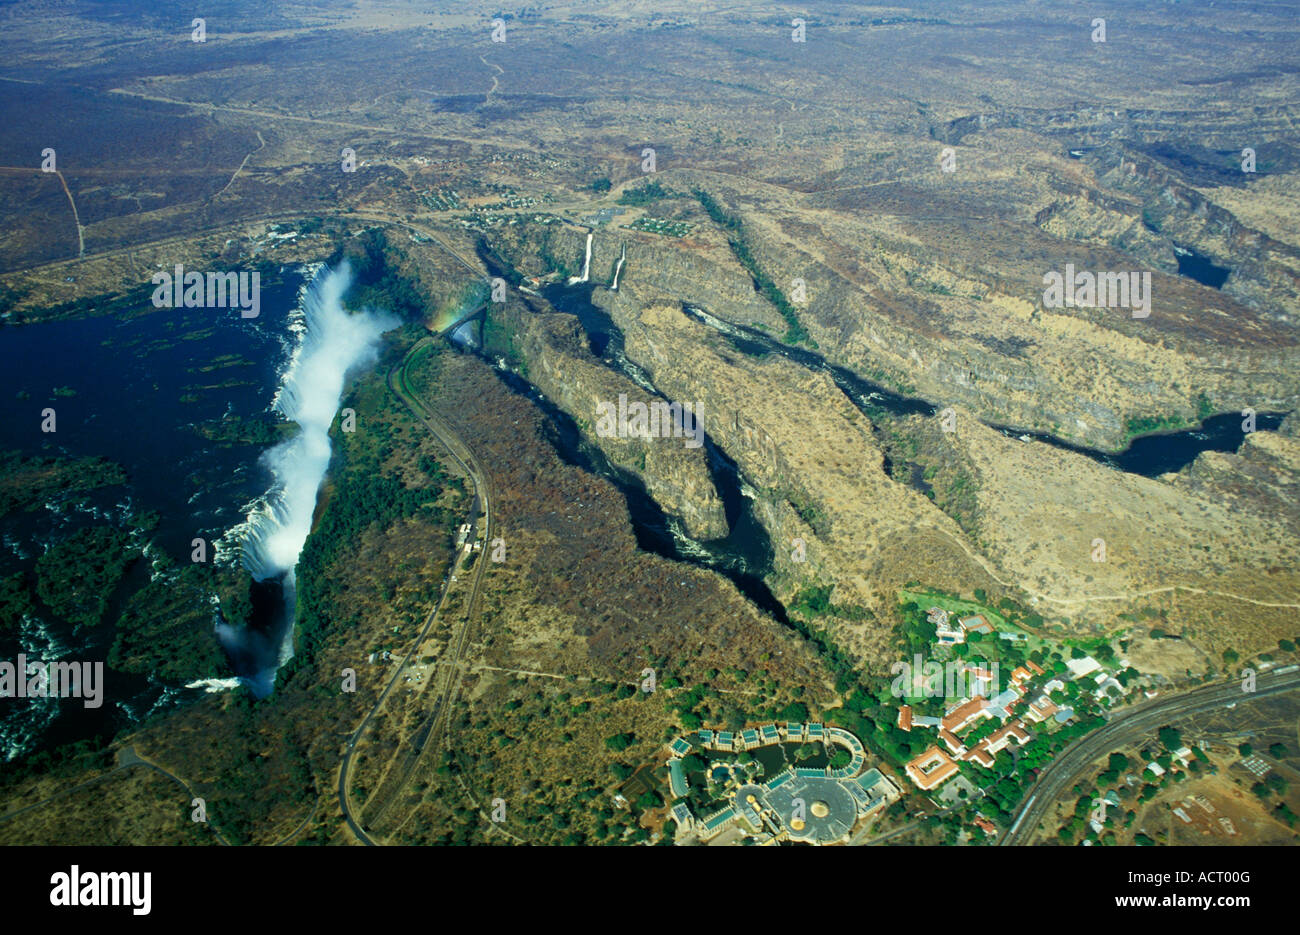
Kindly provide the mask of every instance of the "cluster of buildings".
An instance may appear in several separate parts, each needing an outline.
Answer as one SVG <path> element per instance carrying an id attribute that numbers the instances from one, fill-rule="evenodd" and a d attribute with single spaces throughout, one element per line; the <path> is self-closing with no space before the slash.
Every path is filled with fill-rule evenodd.
<path id="1" fill-rule="evenodd" d="M 1098 835 L 1103 834 L 1105 817 L 1112 809 L 1118 811 L 1122 808 L 1121 800 L 1116 790 L 1110 790 L 1094 803 L 1094 812 L 1089 821 L 1089 828 Z"/>
<path id="2" fill-rule="evenodd" d="M 966 642 L 968 635 L 977 632 L 991 635 L 994 631 L 992 624 L 980 613 L 961 618 L 940 607 L 932 607 L 927 610 L 927 620 L 936 626 L 936 637 L 939 645 L 951 646 Z"/>
<path id="3" fill-rule="evenodd" d="M 959 772 L 958 761 L 975 762 L 986 768 L 993 768 L 997 755 L 1012 743 L 1023 745 L 1032 738 L 1022 717 L 1011 718 L 1016 708 L 1025 705 L 1024 718 L 1039 724 L 1051 717 L 1062 723 L 1074 715 L 1071 710 L 1061 709 L 1043 693 L 1027 701 L 1032 680 L 1047 673 L 1031 661 L 1012 670 L 1009 687 L 995 695 L 981 694 L 954 702 L 941 717 L 917 715 L 906 703 L 898 710 L 898 728 L 908 732 L 922 728 L 934 728 L 943 747 L 935 744 L 905 765 L 905 771 L 919 790 L 926 791 L 936 789 Z M 960 734 L 986 720 L 1002 722 L 1002 726 L 971 744 L 961 740 Z M 993 674 L 972 666 L 966 670 L 970 683 L 991 694 Z M 958 635 L 963 637 L 982 625 L 993 631 L 981 614 L 958 621 Z M 928 615 L 936 624 L 948 622 L 947 611 L 932 607 Z"/>
<path id="4" fill-rule="evenodd" d="M 1021 720 L 1016 719 L 968 748 L 952 730 L 940 730 L 940 736 L 950 752 L 946 752 L 935 744 L 904 766 L 906 771 L 916 786 L 923 791 L 930 791 L 958 773 L 957 761 L 975 762 L 986 768 L 993 768 L 997 754 L 1013 742 L 1021 746 L 1032 739 Z M 988 715 L 987 700 L 977 697 L 961 707 L 980 705 L 979 714 Z"/>
<path id="5" fill-rule="evenodd" d="M 954 702 L 941 716 L 918 715 L 905 703 L 898 712 L 898 728 L 908 732 L 921 728 L 937 730 L 937 742 L 906 765 L 905 770 L 916 787 L 926 792 L 937 788 L 959 772 L 959 763 L 967 761 L 992 769 L 997 755 L 1011 743 L 1024 744 L 1030 740 L 1029 725 L 1067 724 L 1074 716 L 1074 710 L 1050 700 L 1053 692 L 1065 689 L 1066 681 L 1053 677 L 1035 691 L 1033 681 L 1047 673 L 1031 660 L 1013 670 L 1007 689 L 997 693 L 996 672 L 968 664 L 961 671 L 969 695 Z M 973 633 L 995 634 L 994 627 L 982 613 L 959 617 L 942 608 L 932 607 L 926 611 L 927 620 L 935 626 L 937 643 L 943 647 L 965 643 Z M 1103 703 L 1127 690 L 1090 655 L 1066 661 L 1070 680 L 1078 684 L 1092 683 L 1087 690 Z M 960 739 L 963 732 L 986 720 L 996 720 L 1001 726 L 972 744 Z M 1000 638 L 1023 642 L 1023 634 L 998 632 Z"/>
<path id="6" fill-rule="evenodd" d="M 936 626 L 936 638 L 939 645 L 950 646 L 965 643 L 970 635 L 974 633 L 993 635 L 995 630 L 993 624 L 981 613 L 960 617 L 942 608 L 932 607 L 927 610 L 927 620 Z M 998 638 L 1009 642 L 1018 643 L 1028 642 L 1027 634 L 1015 631 L 996 631 Z"/>
<path id="7" fill-rule="evenodd" d="M 789 722 L 784 725 L 768 724 L 735 732 L 701 729 L 690 738 L 678 737 L 669 746 L 670 753 L 680 757 L 695 746 L 707 750 L 740 753 L 777 743 L 796 742 L 832 742 L 846 747 L 859 769 L 865 754 L 861 743 L 852 733 L 837 727 L 827 727 L 820 723 L 803 723 Z"/>
<path id="8" fill-rule="evenodd" d="M 605 207 L 599 209 L 593 214 L 582 217 L 580 221 L 582 225 L 594 228 L 600 226 L 610 223 L 616 218 L 626 213 L 626 209 L 619 207 Z"/>
<path id="9" fill-rule="evenodd" d="M 703 730 L 689 736 L 676 738 L 668 745 L 670 790 L 674 799 L 683 798 L 689 791 L 681 759 L 695 749 L 728 753 L 746 752 L 774 744 L 821 741 L 828 747 L 839 746 L 849 753 L 849 763 L 840 767 L 786 767 L 759 784 L 720 764 L 712 767 L 711 773 L 725 775 L 727 805 L 699 819 L 685 802 L 677 801 L 670 811 L 680 833 L 694 834 L 700 841 L 710 841 L 730 831 L 734 837 L 750 837 L 767 846 L 787 841 L 829 845 L 847 839 L 853 826 L 902 796 L 897 785 L 875 768 L 863 772 L 866 752 L 860 740 L 849 731 L 817 723 L 788 723 L 784 725 L 770 724 L 735 732 Z"/>
<path id="10" fill-rule="evenodd" d="M 1090 680 L 1094 683 L 1093 694 L 1098 701 L 1109 703 L 1110 697 L 1128 693 L 1122 684 L 1105 670 L 1098 661 L 1091 656 L 1085 656 L 1078 659 L 1070 659 L 1066 663 L 1074 681 Z M 1056 679 L 1051 687 L 1045 687 L 1048 692 L 1064 687 L 1064 683 Z M 1128 665 L 1125 661 L 1121 665 Z"/>

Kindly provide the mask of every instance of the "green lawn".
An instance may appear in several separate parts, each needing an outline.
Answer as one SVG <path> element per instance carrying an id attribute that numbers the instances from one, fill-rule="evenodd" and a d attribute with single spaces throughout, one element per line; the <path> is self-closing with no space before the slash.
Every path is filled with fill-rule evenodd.
<path id="1" fill-rule="evenodd" d="M 981 613 L 993 626 L 995 631 L 1022 632 L 1019 628 L 1011 624 L 998 612 L 973 600 L 966 600 L 937 592 L 925 590 L 910 591 L 902 589 L 899 593 L 902 602 L 914 602 L 923 612 L 933 605 L 961 616 L 967 616 L 974 613 Z"/>
<path id="2" fill-rule="evenodd" d="M 994 628 L 993 636 L 985 636 L 982 642 L 969 644 L 975 654 L 1000 664 L 1004 661 L 1004 650 L 1010 645 L 996 635 L 1000 632 L 1011 632 L 1020 633 L 1028 637 L 1027 642 L 1018 644 L 1021 655 L 1027 658 L 1030 652 L 1038 648 L 1048 653 L 1062 648 L 1008 621 L 1002 613 L 972 599 L 965 599 L 941 592 L 927 589 L 899 590 L 900 602 L 914 602 L 922 612 L 932 606 L 938 606 L 958 616 L 966 616 L 976 613 L 982 613 Z"/>

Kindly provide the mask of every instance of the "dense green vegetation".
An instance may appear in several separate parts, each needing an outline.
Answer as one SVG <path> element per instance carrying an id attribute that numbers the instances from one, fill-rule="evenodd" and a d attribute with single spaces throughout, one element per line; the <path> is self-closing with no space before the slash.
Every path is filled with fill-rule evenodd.
<path id="1" fill-rule="evenodd" d="M 795 611 L 809 618 L 831 615 L 845 619 L 857 620 L 868 619 L 871 615 L 869 610 L 855 605 L 836 605 L 830 602 L 830 596 L 833 589 L 832 585 L 814 585 L 803 589 L 795 595 L 787 609 Z"/>
<path id="2" fill-rule="evenodd" d="M 214 575 L 218 574 L 211 564 L 186 563 L 170 568 L 167 577 L 160 577 L 131 594 L 126 600 L 115 625 L 114 640 L 107 658 L 108 665 L 116 671 L 152 676 L 174 682 L 210 677 L 223 677 L 230 674 L 229 666 L 220 646 L 212 636 L 212 609 L 203 596 L 212 593 Z M 238 626 L 245 620 L 227 618 L 227 622 Z"/>
<path id="3" fill-rule="evenodd" d="M 829 613 L 831 606 L 829 598 L 833 589 L 832 585 L 807 587 L 796 594 L 788 608 L 790 610 L 796 610 L 807 616 L 814 617 Z"/>
<path id="4" fill-rule="evenodd" d="M 192 425 L 192 429 L 202 437 L 221 447 L 232 447 L 248 445 L 270 447 L 283 441 L 294 434 L 296 426 L 270 412 L 263 412 L 250 417 L 245 417 L 234 414 Z"/>
<path id="5" fill-rule="evenodd" d="M 768 275 L 760 268 L 747 241 L 742 222 L 737 216 L 730 214 L 710 195 L 705 190 L 695 189 L 694 194 L 711 219 L 728 233 L 729 245 L 737 259 L 752 277 L 756 290 L 777 308 L 787 324 L 787 330 L 784 340 L 791 344 L 804 343 L 811 347 L 817 347 L 798 320 L 796 308 L 790 303 Z"/>
<path id="6" fill-rule="evenodd" d="M 1042 650 L 1031 651 L 1028 643 L 1011 641 L 980 633 L 972 633 L 966 643 L 953 647 L 953 654 L 973 663 L 998 662 L 1002 676 L 1031 659 L 1049 669 L 1052 659 L 1060 661 L 1060 653 L 1046 654 Z M 899 607 L 904 647 L 907 653 L 929 655 L 930 648 L 937 638 L 936 627 L 927 620 L 924 609 L 930 605 L 918 595 L 917 600 L 906 600 Z M 937 599 L 935 603 L 959 614 L 983 613 L 997 632 L 1004 629 L 1002 621 L 1019 626 L 1038 627 L 1043 621 L 1040 615 L 1027 612 L 1012 600 L 1004 598 L 998 605 L 998 612 L 991 612 L 987 606 L 971 605 L 966 601 Z M 1065 670 L 1062 662 L 1059 669 Z M 1106 641 L 1099 641 L 1103 647 Z"/>
<path id="7" fill-rule="evenodd" d="M 1196 396 L 1197 415 L 1198 419 L 1203 420 L 1215 414 L 1215 408 L 1203 391 Z"/>
<path id="8" fill-rule="evenodd" d="M 627 749 L 632 743 L 634 739 L 634 735 L 629 732 L 622 732 L 606 738 L 604 742 L 607 749 L 617 752 Z"/>
<path id="9" fill-rule="evenodd" d="M 558 274 L 562 279 L 567 279 L 575 275 L 579 271 L 570 266 L 569 260 L 555 254 L 553 242 L 556 232 L 547 226 L 537 245 L 538 256 L 545 266 L 548 272 Z"/>
<path id="10" fill-rule="evenodd" d="M 786 500 L 805 523 L 809 525 L 821 538 L 829 535 L 833 526 L 830 519 L 815 501 L 801 491 L 791 488 L 772 490 L 773 497 Z"/>
<path id="11" fill-rule="evenodd" d="M 55 613 L 78 628 L 92 628 L 100 623 L 107 609 L 113 591 L 131 563 L 139 556 L 139 551 L 131 546 L 129 533 L 112 527 L 96 526 L 83 529 L 50 547 L 36 562 L 37 594 Z"/>
<path id="12" fill-rule="evenodd" d="M 26 457 L 17 452 L 5 452 L 0 458 L 0 517 L 18 509 L 33 509 L 41 507 L 52 495 L 70 492 L 81 492 L 126 483 L 126 474 L 122 467 L 104 458 L 86 457 L 82 458 Z"/>
<path id="13" fill-rule="evenodd" d="M 503 356 L 510 366 L 517 371 L 526 379 L 529 373 L 526 355 L 522 352 L 508 323 L 504 319 L 507 314 L 500 305 L 489 305 L 485 312 L 483 322 L 483 344 L 485 352 Z"/>
<path id="14" fill-rule="evenodd" d="M 315 652 L 333 629 L 360 625 L 357 619 L 339 619 L 335 613 L 342 605 L 338 581 L 330 572 L 331 567 L 355 549 L 365 530 L 375 525 L 385 528 L 400 519 L 414 516 L 424 510 L 433 510 L 436 515 L 434 522 L 447 530 L 448 548 L 457 520 L 455 515 L 433 505 L 441 492 L 437 485 L 410 490 L 390 476 L 380 476 L 368 471 L 347 472 L 338 482 L 319 524 L 304 546 L 297 567 L 298 587 L 296 613 L 295 656 L 280 670 L 278 685 L 301 673 L 308 679 L 313 678 Z"/>
<path id="15" fill-rule="evenodd" d="M 385 233 L 378 229 L 368 229 L 339 248 L 329 261 L 332 266 L 343 258 L 349 261 L 356 276 L 345 300 L 349 308 L 356 309 L 367 307 L 389 310 L 408 321 L 418 320 L 424 316 L 426 304 L 424 299 L 411 281 L 399 273 L 389 260 L 391 249 Z"/>
<path id="16" fill-rule="evenodd" d="M 635 206 L 641 206 L 662 199 L 676 196 L 663 188 L 657 181 L 650 181 L 643 185 L 625 190 L 618 198 L 618 203 L 622 205 Z"/>
<path id="17" fill-rule="evenodd" d="M 23 616 L 33 613 L 34 609 L 26 574 L 21 571 L 0 579 L 0 633 L 16 631 Z"/>
<path id="18" fill-rule="evenodd" d="M 6 762 L 3 773 L 7 788 L 13 788 L 24 779 L 63 776 L 77 776 L 93 770 L 104 770 L 112 768 L 114 757 L 106 747 L 107 739 L 103 737 L 94 737 L 65 744 L 24 757 Z"/>
<path id="19" fill-rule="evenodd" d="M 1129 438 L 1160 431 L 1180 429 L 1186 427 L 1187 421 L 1184 417 L 1177 415 L 1169 416 L 1130 416 L 1125 421 L 1126 433 Z"/>

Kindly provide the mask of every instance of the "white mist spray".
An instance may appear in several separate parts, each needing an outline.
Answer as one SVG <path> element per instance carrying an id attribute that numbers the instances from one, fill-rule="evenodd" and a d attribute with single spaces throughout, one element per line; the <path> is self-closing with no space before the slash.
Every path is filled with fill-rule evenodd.
<path id="1" fill-rule="evenodd" d="M 321 266 L 301 293 L 299 306 L 290 316 L 290 330 L 300 335 L 272 407 L 300 427 L 298 434 L 262 455 L 273 476 L 272 488 L 254 507 L 241 531 L 243 564 L 257 582 L 280 577 L 291 622 L 294 596 L 294 568 L 310 531 L 318 493 L 328 467 L 331 453 L 329 430 L 339 406 L 346 377 L 353 369 L 375 362 L 380 335 L 401 323 L 394 315 L 378 312 L 348 313 L 341 302 L 354 277 L 346 261 L 336 269 Z M 286 631 L 274 664 L 250 682 L 255 691 L 270 691 L 276 669 L 292 655 L 292 625 Z M 222 627 L 223 643 L 238 638 L 238 633 Z"/>

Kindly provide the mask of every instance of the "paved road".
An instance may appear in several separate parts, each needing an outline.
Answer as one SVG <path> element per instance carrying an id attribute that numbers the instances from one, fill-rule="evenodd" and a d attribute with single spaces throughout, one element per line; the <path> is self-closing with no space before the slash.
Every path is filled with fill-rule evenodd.
<path id="1" fill-rule="evenodd" d="M 874 837 L 867 837 L 875 831 L 874 822 L 862 830 L 849 841 L 849 846 L 867 846 L 879 844 L 885 841 L 911 831 L 920 826 L 921 822 L 917 819 L 888 832 L 878 834 Z"/>
<path id="2" fill-rule="evenodd" d="M 1238 681 L 1208 685 L 1182 693 L 1158 698 L 1117 713 L 1104 726 L 1074 742 L 1045 767 L 1018 812 L 1011 828 L 1001 839 L 1000 846 L 1027 844 L 1041 823 L 1066 792 L 1095 761 L 1118 748 L 1137 741 L 1164 725 L 1225 708 L 1231 704 L 1249 704 L 1263 697 L 1300 689 L 1300 673 L 1265 673 L 1257 678 L 1257 692 L 1244 693 Z"/>
<path id="3" fill-rule="evenodd" d="M 93 778 L 65 788 L 40 801 L 0 816 L 0 822 L 4 822 L 36 809 L 43 807 L 49 803 L 79 790 L 110 778 L 117 773 L 138 766 L 142 766 L 157 772 L 181 786 L 185 791 L 191 802 L 197 795 L 183 779 L 141 755 L 130 744 L 117 750 L 117 763 L 113 768 Z M 231 844 L 209 820 L 205 824 L 223 845 Z"/>
<path id="4" fill-rule="evenodd" d="M 409 733 L 407 752 L 401 767 L 397 790 L 404 788 L 430 741 L 438 736 L 437 728 L 450 700 L 458 691 L 464 672 L 462 664 L 473 621 L 478 619 L 482 579 L 486 568 L 488 549 L 484 549 L 479 555 L 462 626 L 455 636 L 453 650 L 448 659 L 438 667 L 444 679 L 428 715 L 418 728 Z M 491 547 L 493 521 L 490 505 L 494 501 L 490 479 L 471 449 L 467 447 L 451 427 L 421 403 L 418 397 L 410 391 L 407 379 L 412 353 L 396 373 L 396 391 L 415 415 L 447 446 L 449 439 L 458 443 L 461 449 L 451 453 L 474 480 L 475 492 L 470 514 L 472 518 L 479 516 L 481 496 L 484 521 L 484 543 Z M 395 800 L 395 792 L 372 819 L 381 821 Z M 466 542 L 477 541 L 477 522 L 475 519 Z M 481 310 L 481 306 L 466 317 L 472 317 Z"/>
<path id="5" fill-rule="evenodd" d="M 406 378 L 407 365 L 417 352 L 433 338 L 427 337 L 416 343 L 401 362 L 388 373 L 388 386 L 438 440 L 470 478 L 474 488 L 473 521 L 480 506 L 485 522 L 485 542 L 490 543 L 493 529 L 492 500 L 485 473 L 473 452 L 453 430 L 425 407 L 409 389 Z M 415 654 L 426 639 L 451 589 L 447 587 L 428 614 L 424 626 L 397 667 L 374 705 L 348 740 L 339 770 L 338 793 L 342 813 L 349 828 L 357 839 L 368 846 L 378 844 L 358 822 L 349 795 L 350 777 L 355 749 L 376 713 L 381 709 Z M 482 577 L 487 561 L 487 548 L 478 554 L 466 617 L 456 637 L 451 660 L 453 670 L 458 668 L 478 603 Z M 420 740 L 415 752 L 416 758 L 422 752 L 458 680 L 451 670 L 424 728 L 416 732 Z M 458 569 L 464 553 L 458 552 L 453 567 Z"/>

